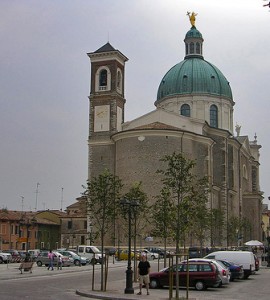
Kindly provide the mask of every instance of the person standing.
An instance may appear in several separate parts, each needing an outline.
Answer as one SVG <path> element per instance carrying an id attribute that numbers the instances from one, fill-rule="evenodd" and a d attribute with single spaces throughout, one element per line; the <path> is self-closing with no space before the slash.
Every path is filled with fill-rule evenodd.
<path id="1" fill-rule="evenodd" d="M 54 253 L 53 255 L 52 250 L 50 250 L 48 254 L 49 262 L 48 271 L 51 267 L 51 270 L 54 270 L 53 265 L 54 257 Z"/>
<path id="2" fill-rule="evenodd" d="M 147 292 L 147 295 L 149 295 L 149 288 L 150 278 L 149 280 L 150 267 L 151 267 L 149 262 L 147 261 L 147 257 L 145 253 L 142 253 L 140 263 L 139 261 L 138 268 L 138 273 L 139 285 L 140 291 L 136 294 L 138 295 L 142 295 L 142 287 L 143 283 L 145 284 Z"/>
<path id="3" fill-rule="evenodd" d="M 57 259 L 57 269 L 60 270 L 58 269 L 62 270 L 62 265 L 63 263 L 61 255 L 59 255 Z"/>

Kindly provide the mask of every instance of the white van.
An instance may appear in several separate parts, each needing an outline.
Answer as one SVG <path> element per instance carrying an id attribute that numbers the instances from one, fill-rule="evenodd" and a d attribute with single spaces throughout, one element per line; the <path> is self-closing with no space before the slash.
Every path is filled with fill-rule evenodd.
<path id="1" fill-rule="evenodd" d="M 246 251 L 217 251 L 211 253 L 204 257 L 209 259 L 224 260 L 243 266 L 244 274 L 244 278 L 247 279 L 250 275 L 255 273 L 255 262 L 254 255 L 252 252 Z"/>
<path id="2" fill-rule="evenodd" d="M 80 245 L 78 246 L 77 247 L 77 254 L 81 256 L 83 256 L 90 259 L 90 263 L 96 263 L 94 264 L 101 263 L 102 263 L 102 254 L 100 250 L 95 246 L 84 245 Z"/>

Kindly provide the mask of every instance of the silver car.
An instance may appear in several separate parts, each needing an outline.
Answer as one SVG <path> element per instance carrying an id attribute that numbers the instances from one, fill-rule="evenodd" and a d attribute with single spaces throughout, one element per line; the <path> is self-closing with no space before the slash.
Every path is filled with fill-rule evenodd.
<path id="1" fill-rule="evenodd" d="M 221 280 L 220 284 L 216 287 L 220 287 L 223 285 L 229 284 L 230 280 L 231 274 L 230 270 L 221 262 L 213 259 L 197 258 L 192 258 L 194 259 L 189 259 L 189 261 L 204 261 L 213 262 L 217 267 L 219 271 L 219 276 Z"/>
<path id="2" fill-rule="evenodd" d="M 7 263 L 11 262 L 12 258 L 12 255 L 9 253 L 5 253 L 0 250 L 0 264 L 5 263 Z"/>
<path id="3" fill-rule="evenodd" d="M 77 266 L 83 265 L 90 264 L 90 259 L 79 255 L 72 251 L 68 250 L 58 250 L 58 252 L 65 256 L 67 256 L 73 258 L 74 264 Z"/>
<path id="4" fill-rule="evenodd" d="M 74 262 L 73 258 L 65 256 L 60 253 L 56 251 L 52 251 L 53 255 L 54 253 L 54 258 L 53 262 L 54 266 L 57 266 L 57 257 L 61 256 L 62 258 L 62 266 L 64 267 L 68 267 L 74 264 Z M 40 266 L 46 265 L 44 266 L 49 266 L 50 261 L 48 257 L 48 255 L 49 251 L 41 251 L 38 255 L 36 259 L 37 266 L 42 267 Z"/>

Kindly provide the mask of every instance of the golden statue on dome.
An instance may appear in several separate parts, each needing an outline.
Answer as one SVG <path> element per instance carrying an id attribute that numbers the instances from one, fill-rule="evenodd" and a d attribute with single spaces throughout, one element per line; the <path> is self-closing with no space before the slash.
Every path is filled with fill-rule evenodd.
<path id="1" fill-rule="evenodd" d="M 197 14 L 193 12 L 191 12 L 193 13 L 187 12 L 188 17 L 189 15 L 190 22 L 193 28 L 194 26 L 196 29 L 195 23 Z"/>

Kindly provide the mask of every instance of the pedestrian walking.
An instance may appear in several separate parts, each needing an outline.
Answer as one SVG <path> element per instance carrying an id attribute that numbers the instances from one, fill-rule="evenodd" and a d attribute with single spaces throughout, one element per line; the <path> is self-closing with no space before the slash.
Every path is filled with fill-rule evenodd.
<path id="1" fill-rule="evenodd" d="M 54 253 L 53 255 L 52 250 L 50 250 L 48 254 L 49 262 L 48 271 L 51 267 L 51 270 L 54 270 L 53 266 L 54 258 Z"/>
<path id="2" fill-rule="evenodd" d="M 60 270 L 58 269 L 62 270 L 62 265 L 63 263 L 61 255 L 59 255 L 57 259 L 57 269 Z"/>
<path id="3" fill-rule="evenodd" d="M 149 286 L 150 278 L 149 280 L 150 267 L 151 267 L 149 262 L 147 261 L 147 257 L 145 253 L 142 253 L 140 263 L 139 261 L 138 268 L 138 273 L 139 287 L 140 291 L 136 294 L 138 295 L 142 295 L 142 288 L 143 284 L 145 284 L 147 292 L 147 295 L 149 295 Z"/>

